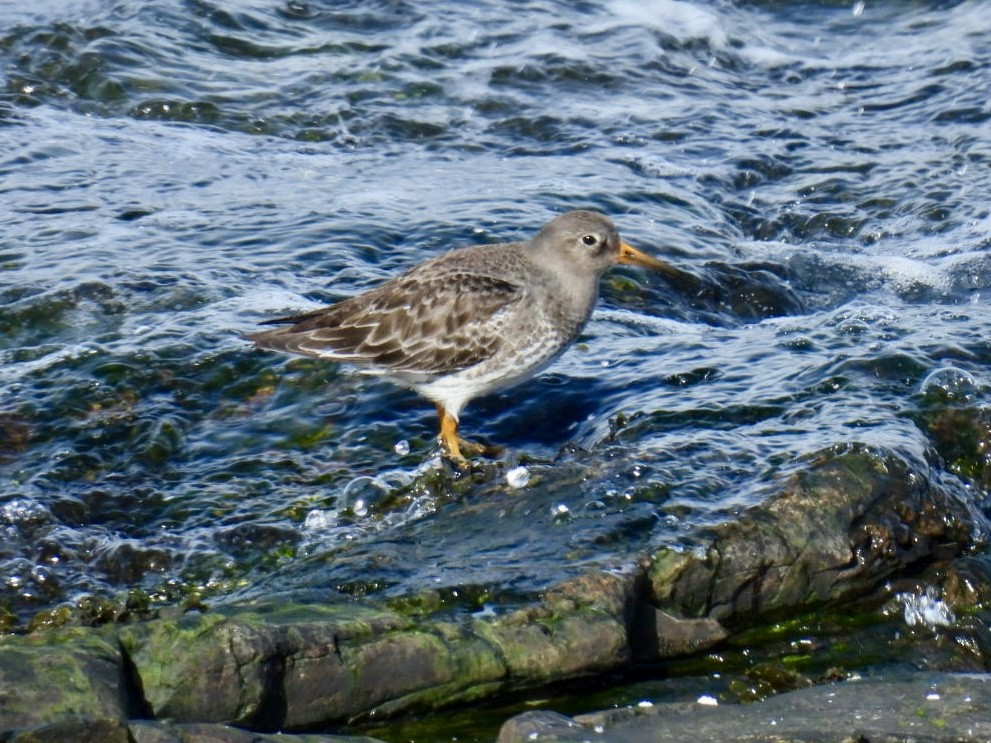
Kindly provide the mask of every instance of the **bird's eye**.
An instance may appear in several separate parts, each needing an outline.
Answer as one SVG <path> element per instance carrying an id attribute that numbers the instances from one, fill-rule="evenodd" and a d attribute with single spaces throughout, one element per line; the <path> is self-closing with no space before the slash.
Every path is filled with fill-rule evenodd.
<path id="1" fill-rule="evenodd" d="M 585 234 L 581 239 L 584 245 L 591 247 L 595 245 L 599 242 L 597 236 L 590 234 Z"/>

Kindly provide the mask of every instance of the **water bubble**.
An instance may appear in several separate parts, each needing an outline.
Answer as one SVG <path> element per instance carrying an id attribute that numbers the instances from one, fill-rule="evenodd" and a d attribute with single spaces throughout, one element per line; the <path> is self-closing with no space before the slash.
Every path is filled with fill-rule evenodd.
<path id="1" fill-rule="evenodd" d="M 581 511 L 584 516 L 594 516 L 601 515 L 608 511 L 608 507 L 602 500 L 594 499 L 583 504 Z"/>
<path id="2" fill-rule="evenodd" d="M 355 478 L 348 483 L 339 497 L 338 505 L 342 509 L 350 508 L 356 516 L 364 516 L 368 514 L 370 506 L 377 502 L 388 493 L 389 487 L 377 478 L 366 476 L 361 476 Z"/>
<path id="3" fill-rule="evenodd" d="M 397 455 L 402 456 L 409 454 L 410 450 L 410 445 L 407 440 L 403 439 L 396 443 L 394 447 L 394 450 Z"/>
<path id="4" fill-rule="evenodd" d="M 562 522 L 571 520 L 572 516 L 571 510 L 565 503 L 559 503 L 551 507 L 551 514 L 555 521 Z"/>
<path id="5" fill-rule="evenodd" d="M 506 473 L 506 480 L 511 488 L 518 489 L 525 487 L 529 483 L 530 477 L 529 470 L 524 466 L 519 466 L 514 468 Z"/>
<path id="6" fill-rule="evenodd" d="M 977 381 L 969 372 L 953 367 L 945 367 L 931 372 L 921 383 L 921 392 L 928 397 L 934 397 L 949 402 L 966 402 L 974 399 L 977 394 Z"/>

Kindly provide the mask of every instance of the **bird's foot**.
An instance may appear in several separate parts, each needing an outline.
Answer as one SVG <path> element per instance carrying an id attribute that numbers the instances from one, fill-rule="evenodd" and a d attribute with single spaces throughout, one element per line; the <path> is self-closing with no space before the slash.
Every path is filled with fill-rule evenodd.
<path id="1" fill-rule="evenodd" d="M 504 451 L 504 447 L 483 444 L 467 440 L 459 436 L 446 440 L 439 436 L 442 455 L 464 472 L 472 468 L 468 457 L 481 456 L 491 458 L 500 456 Z"/>
<path id="2" fill-rule="evenodd" d="M 489 458 L 494 458 L 499 456 L 505 451 L 504 447 L 493 445 L 489 445 L 470 441 L 459 436 L 458 443 L 461 451 L 473 456 L 483 456 Z"/>
<path id="3" fill-rule="evenodd" d="M 438 437 L 442 453 L 462 470 L 468 470 L 470 466 L 465 455 L 495 457 L 503 452 L 501 448 L 468 441 L 459 435 L 457 418 L 446 411 L 439 403 L 437 407 L 440 423 L 440 431 Z"/>

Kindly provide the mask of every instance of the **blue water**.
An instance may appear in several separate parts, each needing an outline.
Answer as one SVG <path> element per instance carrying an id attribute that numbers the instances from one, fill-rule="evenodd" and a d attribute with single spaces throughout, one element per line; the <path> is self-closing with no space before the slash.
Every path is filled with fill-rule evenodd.
<path id="1" fill-rule="evenodd" d="M 820 449 L 860 444 L 895 450 L 932 479 L 953 479 L 912 416 L 932 386 L 987 406 L 991 355 L 991 129 L 991 13 L 986 2 L 750 3 L 704 2 L 150 2 L 94 0 L 0 9 L 0 599 L 21 625 L 39 611 L 94 595 L 120 600 L 134 588 L 165 604 L 192 596 L 221 601 L 288 591 L 324 600 L 342 592 L 396 596 L 431 588 L 496 600 L 523 599 L 587 566 L 624 566 L 649 547 L 686 540 L 697 526 L 731 517 L 774 492 L 774 481 Z M 680 267 L 691 279 L 676 284 L 636 269 L 617 269 L 603 281 L 601 307 L 578 345 L 537 380 L 470 405 L 461 418 L 465 435 L 507 446 L 505 457 L 460 480 L 438 468 L 433 406 L 400 389 L 335 365 L 256 351 L 240 337 L 266 318 L 348 297 L 420 260 L 454 246 L 526 238 L 564 209 L 595 208 L 614 218 L 625 240 Z M 512 488 L 504 475 L 520 463 L 528 468 L 528 485 Z"/>

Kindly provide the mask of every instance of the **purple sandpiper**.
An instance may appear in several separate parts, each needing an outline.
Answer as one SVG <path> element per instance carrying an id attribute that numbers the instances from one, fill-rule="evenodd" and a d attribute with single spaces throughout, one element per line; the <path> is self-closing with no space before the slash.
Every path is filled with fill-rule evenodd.
<path id="1" fill-rule="evenodd" d="M 428 260 L 366 292 L 321 309 L 264 323 L 288 325 L 247 336 L 260 347 L 351 364 L 366 373 L 378 375 L 410 388 L 435 403 L 440 420 L 440 442 L 443 452 L 460 465 L 466 464 L 462 451 L 481 454 L 486 448 L 465 441 L 458 436 L 459 415 L 469 400 L 523 382 L 546 368 L 574 342 L 587 324 L 598 296 L 599 279 L 607 269 L 619 263 L 637 265 L 672 274 L 676 269 L 623 243 L 610 219 L 592 211 L 573 211 L 555 218 L 528 241 L 459 248 Z"/>

